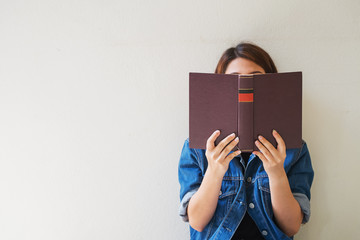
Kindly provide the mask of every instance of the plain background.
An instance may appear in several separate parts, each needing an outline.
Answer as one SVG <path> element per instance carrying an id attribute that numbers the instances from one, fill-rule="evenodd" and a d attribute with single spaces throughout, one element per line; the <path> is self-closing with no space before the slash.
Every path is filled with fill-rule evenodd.
<path id="1" fill-rule="evenodd" d="M 190 71 L 213 72 L 217 62 L 224 50 L 244 40 L 260 45 L 272 56 L 280 72 L 303 70 L 303 139 L 307 140 L 315 172 L 311 203 L 312 211 L 310 222 L 303 226 L 295 239 L 358 239 L 360 223 L 359 188 L 360 149 L 359 145 L 360 99 L 360 0 L 328 1 L 275 1 L 205 0 L 197 1 L 139 0 L 127 1 L 103 0 L 82 1 L 8 0 L 0 3 L 0 239 L 54 239 L 189 239 L 188 225 L 178 217 L 179 189 L 177 170 L 181 150 L 188 133 L 188 75 Z"/>

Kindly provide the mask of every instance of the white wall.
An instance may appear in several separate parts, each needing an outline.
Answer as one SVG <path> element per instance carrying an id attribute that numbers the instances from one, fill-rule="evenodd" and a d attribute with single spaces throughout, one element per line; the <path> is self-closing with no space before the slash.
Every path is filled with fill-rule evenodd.
<path id="1" fill-rule="evenodd" d="M 225 49 L 243 40 L 249 40 L 265 48 L 273 57 L 280 71 L 304 71 L 303 138 L 307 141 L 312 158 L 315 174 L 312 192 L 312 214 L 310 222 L 302 228 L 296 239 L 357 239 L 360 224 L 359 187 L 360 149 L 359 145 L 360 97 L 360 2 L 356 0 L 329 1 L 241 1 L 237 0 L 213 1 L 168 1 L 162 0 L 138 1 L 93 0 L 89 1 L 32 1 L 0 0 L 0 239 L 188 239 L 188 225 L 178 217 L 179 189 L 177 166 L 183 142 L 188 136 L 188 71 L 213 72 L 219 57 Z"/>

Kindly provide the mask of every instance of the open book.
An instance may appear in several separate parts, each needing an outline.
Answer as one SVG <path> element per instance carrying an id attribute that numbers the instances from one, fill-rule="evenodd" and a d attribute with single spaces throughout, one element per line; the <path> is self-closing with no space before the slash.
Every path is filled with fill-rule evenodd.
<path id="1" fill-rule="evenodd" d="M 258 135 L 262 135 L 276 147 L 277 143 L 272 134 L 274 128 L 281 136 L 284 140 L 287 148 L 297 148 L 301 147 L 302 141 L 302 72 L 285 72 L 283 73 L 273 73 L 249 75 L 227 74 L 199 73 L 189 73 L 189 140 L 190 148 L 206 149 L 206 144 L 207 140 L 216 129 L 220 130 L 220 136 L 216 139 L 215 144 L 216 145 L 229 134 L 234 133 L 239 137 L 239 141 L 233 152 L 239 148 L 242 152 L 250 152 L 254 150 L 259 150 L 254 143 Z"/>

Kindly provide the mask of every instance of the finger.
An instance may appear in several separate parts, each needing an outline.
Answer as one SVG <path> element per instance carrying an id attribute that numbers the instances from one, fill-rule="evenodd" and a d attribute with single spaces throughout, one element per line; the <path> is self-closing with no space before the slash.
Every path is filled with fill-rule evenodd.
<path id="1" fill-rule="evenodd" d="M 228 164 L 233 158 L 234 160 L 234 156 L 235 157 L 241 153 L 241 152 L 242 151 L 238 150 L 232 153 L 227 156 L 226 157 L 224 160 L 224 162 Z"/>
<path id="2" fill-rule="evenodd" d="M 277 148 L 280 152 L 281 153 L 283 154 L 286 153 L 286 147 L 285 142 L 278 132 L 274 129 L 273 131 L 273 135 L 276 140 L 278 144 Z"/>
<path id="3" fill-rule="evenodd" d="M 235 138 L 235 134 L 233 133 L 229 135 L 221 141 L 220 142 L 220 143 L 215 147 L 219 149 L 219 151 L 218 149 L 219 153 L 221 153 L 227 144 Z"/>
<path id="4" fill-rule="evenodd" d="M 264 156 L 268 159 L 267 160 L 271 161 L 273 160 L 273 156 L 272 155 L 266 147 L 262 145 L 264 144 L 260 143 L 260 141 L 256 140 L 255 143 L 256 145 Z"/>
<path id="5" fill-rule="evenodd" d="M 232 142 L 227 145 L 221 153 L 220 155 L 220 159 L 225 159 L 225 158 L 229 153 L 237 144 L 239 142 L 239 138 L 237 136 Z"/>
<path id="6" fill-rule="evenodd" d="M 268 160 L 267 159 L 261 152 L 257 151 L 255 151 L 251 152 L 260 158 L 262 162 L 267 162 Z"/>
<path id="7" fill-rule="evenodd" d="M 276 148 L 264 137 L 260 135 L 259 136 L 258 138 L 259 140 L 269 151 L 273 156 L 278 156 L 278 152 Z"/>
<path id="8" fill-rule="evenodd" d="M 211 136 L 207 139 L 206 145 L 206 149 L 209 150 L 211 150 L 215 148 L 215 143 L 214 143 L 216 139 L 220 134 L 220 132 L 221 131 L 217 130 L 213 132 Z"/>

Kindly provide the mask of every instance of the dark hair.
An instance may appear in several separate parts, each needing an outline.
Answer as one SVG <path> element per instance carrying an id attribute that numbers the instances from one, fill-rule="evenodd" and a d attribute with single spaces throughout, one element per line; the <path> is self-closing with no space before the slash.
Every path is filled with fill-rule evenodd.
<path id="1" fill-rule="evenodd" d="M 242 42 L 235 47 L 236 48 L 232 47 L 226 50 L 221 57 L 219 61 L 215 70 L 215 73 L 225 73 L 227 67 L 231 61 L 237 58 L 244 58 L 249 60 L 255 63 L 264 69 L 266 73 L 277 73 L 277 69 L 273 61 L 268 53 L 264 50 L 258 46 L 254 44 L 246 42 Z"/>

